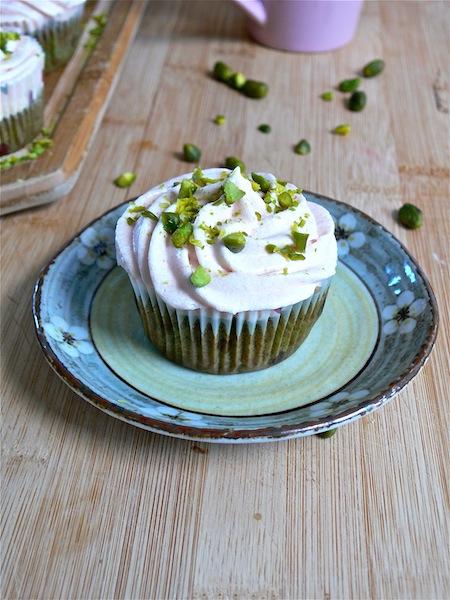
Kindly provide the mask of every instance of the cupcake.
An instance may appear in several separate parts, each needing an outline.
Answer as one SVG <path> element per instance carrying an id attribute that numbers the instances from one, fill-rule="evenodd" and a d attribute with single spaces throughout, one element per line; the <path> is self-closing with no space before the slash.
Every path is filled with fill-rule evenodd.
<path id="1" fill-rule="evenodd" d="M 14 32 L 2 32 L 0 34 L 0 138 L 1 154 L 6 154 L 22 148 L 38 134 L 43 124 L 43 82 L 44 54 L 39 44 L 34 38 Z"/>
<path id="2" fill-rule="evenodd" d="M 218 374 L 228 374 L 264 369 L 286 358 L 299 348 L 321 314 L 337 261 L 337 251 L 332 217 L 323 207 L 307 201 L 297 186 L 277 180 L 271 173 L 253 173 L 250 179 L 237 168 L 232 171 L 221 169 L 196 170 L 192 173 L 168 181 L 144 194 L 128 207 L 116 225 L 116 249 L 118 262 L 126 271 L 132 284 L 145 331 L 152 343 L 169 359 L 191 369 Z"/>
<path id="3" fill-rule="evenodd" d="M 45 52 L 45 66 L 46 72 L 64 65 L 69 61 L 75 50 L 82 31 L 82 18 L 85 0 L 3 0 L 0 4 L 0 23 L 3 30 L 15 31 L 33 36 L 39 41 Z"/>

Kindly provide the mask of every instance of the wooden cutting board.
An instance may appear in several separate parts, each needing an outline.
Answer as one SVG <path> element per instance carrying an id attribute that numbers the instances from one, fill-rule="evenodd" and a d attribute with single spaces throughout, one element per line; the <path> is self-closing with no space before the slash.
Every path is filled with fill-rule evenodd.
<path id="1" fill-rule="evenodd" d="M 45 126 L 53 130 L 53 147 L 38 159 L 17 165 L 1 174 L 0 199 L 0 215 L 55 201 L 69 194 L 78 178 L 83 162 L 100 123 L 121 70 L 125 57 L 139 25 L 146 3 L 141 0 L 100 0 L 88 8 L 92 15 L 107 14 L 107 24 L 97 45 L 91 54 L 84 46 L 89 37 L 89 31 L 95 24 L 94 20 L 89 20 L 74 56 L 66 67 L 45 77 L 46 103 L 44 117 Z"/>

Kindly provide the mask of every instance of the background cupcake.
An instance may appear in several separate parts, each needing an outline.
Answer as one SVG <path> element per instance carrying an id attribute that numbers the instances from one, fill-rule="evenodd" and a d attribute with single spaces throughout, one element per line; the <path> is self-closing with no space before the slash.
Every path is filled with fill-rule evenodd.
<path id="1" fill-rule="evenodd" d="M 0 32 L 0 138 L 1 154 L 6 154 L 22 148 L 38 134 L 43 125 L 43 82 L 44 54 L 38 42 L 33 38 L 13 32 Z"/>
<path id="2" fill-rule="evenodd" d="M 295 186 L 278 181 L 271 174 L 252 174 L 252 178 L 243 177 L 238 167 L 232 172 L 221 169 L 197 170 L 186 176 L 171 180 L 140 197 L 119 220 L 116 231 L 117 262 L 128 272 L 146 332 L 153 343 L 170 359 L 192 369 L 214 373 L 235 373 L 265 368 L 287 357 L 299 347 L 322 312 L 331 279 L 335 272 L 337 256 L 333 219 L 325 209 L 307 201 Z"/>
<path id="3" fill-rule="evenodd" d="M 85 0 L 1 0 L 0 5 L 0 22 L 2 30 L 16 31 L 33 36 L 39 41 L 45 52 L 45 67 L 47 71 L 65 65 L 74 53 L 82 31 L 82 19 Z"/>

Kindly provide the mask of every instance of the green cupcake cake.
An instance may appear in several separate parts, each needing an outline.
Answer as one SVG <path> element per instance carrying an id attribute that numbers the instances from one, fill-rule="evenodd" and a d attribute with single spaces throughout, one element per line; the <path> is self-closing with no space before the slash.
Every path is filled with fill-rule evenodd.
<path id="1" fill-rule="evenodd" d="M 118 222 L 116 230 L 117 261 L 128 273 L 145 330 L 152 343 L 169 359 L 191 369 L 219 374 L 229 374 L 266 368 L 288 357 L 300 346 L 321 314 L 337 261 L 337 251 L 332 217 L 325 209 L 306 200 L 300 189 L 267 173 L 254 173 L 249 178 L 237 168 L 232 171 L 221 169 L 196 170 L 192 173 L 170 180 L 146 193 L 129 206 Z"/>
<path id="2" fill-rule="evenodd" d="M 85 0 L 1 0 L 0 5 L 0 25 L 3 30 L 14 31 L 33 36 L 38 40 L 45 52 L 45 70 L 49 71 L 66 64 L 74 53 L 82 31 L 82 19 Z"/>
<path id="3" fill-rule="evenodd" d="M 42 128 L 43 122 L 43 82 L 44 54 L 39 44 L 34 38 L 14 32 L 2 32 L 0 34 L 0 154 L 4 155 L 16 151 L 32 141 Z"/>

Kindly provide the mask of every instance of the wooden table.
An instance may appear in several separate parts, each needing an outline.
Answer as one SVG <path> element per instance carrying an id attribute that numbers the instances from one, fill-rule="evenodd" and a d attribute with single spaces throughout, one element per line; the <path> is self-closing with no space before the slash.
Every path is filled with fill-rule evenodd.
<path id="1" fill-rule="evenodd" d="M 446 528 L 447 420 L 450 392 L 448 376 L 449 338 L 448 302 L 449 179 L 448 50 L 446 31 L 450 5 L 436 2 L 367 2 L 357 36 L 351 46 L 329 55 L 292 55 L 259 47 L 246 39 L 241 12 L 224 1 L 150 4 L 102 126 L 74 191 L 63 202 L 4 218 L 2 239 L 3 383 L 3 598 L 32 599 L 259 598 L 443 598 L 449 595 Z M 49 369 L 35 341 L 30 308 L 32 286 L 42 265 L 84 225 L 110 207 L 187 168 L 175 154 L 186 141 L 197 143 L 203 149 L 203 165 L 218 165 L 227 154 L 238 155 L 254 168 L 271 170 L 310 189 L 342 199 L 368 212 L 397 235 L 418 259 L 432 282 L 441 310 L 440 334 L 432 356 L 420 375 L 384 409 L 339 431 L 330 441 L 313 437 L 280 443 L 244 446 L 205 446 L 154 435 L 119 422 L 81 401 Z M 319 100 L 318 95 L 378 55 L 387 61 L 384 75 L 363 83 L 370 101 L 362 114 L 348 113 L 339 94 L 331 104 Z M 270 93 L 265 101 L 250 101 L 209 78 L 206 74 L 216 59 L 223 59 L 250 75 L 270 82 Z M 423 208 L 425 224 L 419 231 L 410 232 L 396 225 L 392 212 L 408 200 Z M 139 177 L 129 192 L 115 188 L 110 181 L 124 170 L 135 170 Z M 295 156 L 291 146 L 303 137 L 309 138 L 313 150 L 308 157 Z M 350 122 L 354 129 L 348 138 L 333 137 L 328 131 L 341 122 Z M 210 122 L 217 113 L 228 115 L 228 124 L 220 128 Z M 272 134 L 265 136 L 255 129 L 261 121 L 272 124 Z"/>

